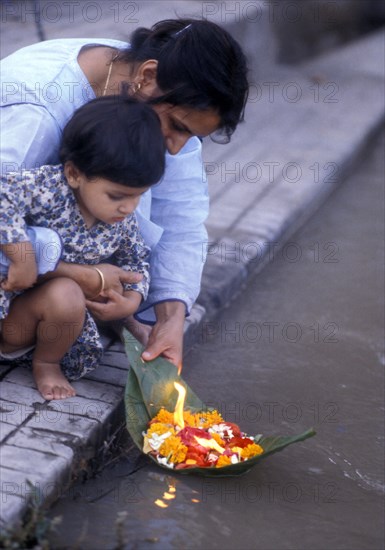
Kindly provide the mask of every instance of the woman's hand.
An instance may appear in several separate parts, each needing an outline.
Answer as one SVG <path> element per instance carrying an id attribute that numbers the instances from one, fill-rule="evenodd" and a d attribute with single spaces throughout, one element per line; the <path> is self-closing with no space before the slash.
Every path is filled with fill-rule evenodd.
<path id="1" fill-rule="evenodd" d="M 102 263 L 95 266 L 103 273 L 105 281 L 105 290 L 111 289 L 118 293 L 122 295 L 124 290 L 123 287 L 123 283 L 137 283 L 141 281 L 143 277 L 143 275 L 139 273 L 132 272 L 124 270 L 118 267 L 111 264 L 106 263 Z M 95 297 L 95 291 L 94 294 Z"/>
<path id="2" fill-rule="evenodd" d="M 166 358 L 172 363 L 181 371 L 182 367 L 183 343 L 183 338 L 185 314 L 185 307 L 184 303 L 178 301 L 158 303 L 155 307 L 157 321 L 150 334 L 146 348 L 142 354 L 142 359 L 148 361 L 154 359 L 160 355 Z"/>
<path id="3" fill-rule="evenodd" d="M 100 298 L 104 298 L 105 302 L 86 300 L 86 306 L 95 318 L 101 321 L 109 321 L 121 319 L 136 312 L 141 302 L 142 298 L 141 294 L 135 291 L 128 291 L 124 293 L 124 297 L 113 289 L 109 289 L 100 293 Z"/>

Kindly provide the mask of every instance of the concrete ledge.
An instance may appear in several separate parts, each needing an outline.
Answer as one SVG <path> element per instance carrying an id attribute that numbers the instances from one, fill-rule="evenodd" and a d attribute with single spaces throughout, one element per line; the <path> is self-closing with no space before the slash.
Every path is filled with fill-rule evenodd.
<path id="1" fill-rule="evenodd" d="M 36 498 L 48 504 L 59 497 L 88 460 L 93 458 L 104 442 L 123 420 L 122 400 L 128 365 L 120 342 L 109 347 L 109 342 L 105 341 L 106 352 L 103 363 L 97 371 L 88 377 L 73 383 L 77 393 L 76 397 L 61 401 L 45 402 L 34 387 L 34 383 L 30 371 L 20 368 L 9 369 L 6 365 L 2 365 L 0 424 L 1 428 L 0 459 L 1 505 L 1 527 L 9 526 L 21 518 L 26 509 L 28 498 Z"/>

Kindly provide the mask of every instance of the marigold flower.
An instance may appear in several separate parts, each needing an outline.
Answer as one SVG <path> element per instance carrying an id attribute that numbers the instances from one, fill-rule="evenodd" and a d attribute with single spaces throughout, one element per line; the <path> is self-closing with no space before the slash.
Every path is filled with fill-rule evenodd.
<path id="1" fill-rule="evenodd" d="M 218 459 L 216 466 L 217 468 L 227 466 L 231 464 L 232 463 L 230 457 L 225 455 L 221 455 Z"/>
<path id="2" fill-rule="evenodd" d="M 224 422 L 223 418 L 220 413 L 216 410 L 205 412 L 199 415 L 201 420 L 200 426 L 198 427 L 202 427 L 206 429 L 212 426 L 213 425 L 218 424 L 222 422 Z"/>
<path id="3" fill-rule="evenodd" d="M 243 448 L 241 452 L 241 457 L 245 460 L 261 454 L 263 453 L 263 449 L 260 445 L 252 443 Z"/>
<path id="4" fill-rule="evenodd" d="M 153 422 L 155 421 L 161 423 L 169 424 L 173 424 L 173 413 L 170 412 L 163 408 L 161 408 L 157 415 L 153 418 Z"/>
<path id="5" fill-rule="evenodd" d="M 171 463 L 179 463 L 184 461 L 186 457 L 187 451 L 187 447 L 181 441 L 179 437 L 172 435 L 162 444 L 159 450 L 160 454 L 168 458 Z"/>
<path id="6" fill-rule="evenodd" d="M 186 427 L 187 426 L 194 427 L 198 427 L 199 425 L 199 420 L 198 416 L 200 415 L 192 414 L 192 413 L 188 411 L 184 411 L 183 415 Z"/>
<path id="7" fill-rule="evenodd" d="M 159 422 L 155 422 L 150 425 L 150 426 L 146 434 L 149 439 L 155 432 L 158 436 L 167 432 L 171 432 L 171 434 L 174 434 L 175 432 L 174 428 L 166 424 Z"/>

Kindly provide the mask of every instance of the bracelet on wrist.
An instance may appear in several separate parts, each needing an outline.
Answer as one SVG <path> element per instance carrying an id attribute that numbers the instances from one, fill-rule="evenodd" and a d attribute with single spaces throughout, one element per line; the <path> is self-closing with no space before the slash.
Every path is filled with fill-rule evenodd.
<path id="1" fill-rule="evenodd" d="M 105 288 L 105 279 L 103 274 L 101 270 L 95 267 L 91 267 L 98 273 L 100 280 L 100 287 L 96 295 L 89 299 L 92 300 L 93 300 L 99 296 L 101 292 L 103 292 Z"/>

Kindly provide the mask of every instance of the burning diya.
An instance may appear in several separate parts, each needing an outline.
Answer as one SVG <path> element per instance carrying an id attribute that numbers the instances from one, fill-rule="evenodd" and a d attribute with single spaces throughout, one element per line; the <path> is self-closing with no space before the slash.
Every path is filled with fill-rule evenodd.
<path id="1" fill-rule="evenodd" d="M 143 433 L 144 439 L 143 452 L 152 455 L 160 464 L 170 468 L 181 469 L 199 467 L 210 468 L 214 467 L 219 468 L 233 464 L 238 464 L 263 453 L 263 448 L 255 442 L 255 438 L 242 433 L 238 425 L 225 421 L 219 412 L 215 410 L 192 413 L 184 410 L 184 405 L 186 390 L 180 383 L 174 381 L 174 386 L 178 392 L 178 398 L 173 414 L 162 407 L 159 412 L 150 422 L 147 431 Z"/>
<path id="2" fill-rule="evenodd" d="M 252 436 L 244 434 L 238 425 L 225 420 L 218 411 L 207 408 L 203 403 L 179 376 L 176 367 L 163 358 L 158 358 L 153 361 L 145 363 L 141 358 L 143 347 L 126 329 L 124 333 L 126 353 L 130 364 L 125 393 L 126 422 L 129 433 L 140 450 L 146 454 L 160 467 L 173 470 L 182 474 L 198 474 L 208 476 L 229 476 L 245 473 L 262 459 L 273 453 L 281 450 L 290 444 L 304 440 L 314 435 L 315 431 L 310 429 L 298 435 L 290 436 L 270 436 L 260 435 Z"/>

